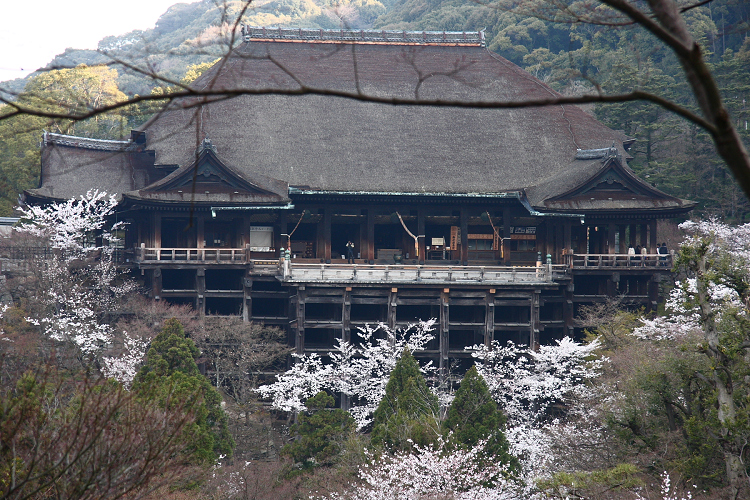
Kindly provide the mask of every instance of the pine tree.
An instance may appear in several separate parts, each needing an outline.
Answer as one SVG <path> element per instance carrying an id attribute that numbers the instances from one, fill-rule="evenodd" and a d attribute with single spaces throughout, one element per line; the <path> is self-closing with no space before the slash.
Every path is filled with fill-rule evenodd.
<path id="1" fill-rule="evenodd" d="M 430 391 L 416 361 L 408 349 L 405 349 L 390 376 L 386 389 L 386 393 L 374 414 L 372 437 L 373 444 L 385 446 L 392 451 L 409 451 L 413 443 L 422 446 L 435 442 L 439 432 L 439 406 L 437 397 Z"/>
<path id="2" fill-rule="evenodd" d="M 189 455 L 191 460 L 200 463 L 210 463 L 220 456 L 231 456 L 234 443 L 228 429 L 228 418 L 221 406 L 221 396 L 200 373 L 195 360 L 199 352 L 192 340 L 185 337 L 184 329 L 178 320 L 174 318 L 166 321 L 163 330 L 153 341 L 146 357 L 146 361 L 136 377 L 133 386 L 133 391 L 145 398 L 157 400 L 163 407 L 170 408 L 176 405 L 185 405 L 185 401 L 194 402 L 194 424 L 182 435 L 189 443 Z"/>
<path id="3" fill-rule="evenodd" d="M 485 455 L 495 463 L 499 462 L 510 465 L 511 469 L 517 466 L 517 459 L 509 453 L 509 444 L 503 431 L 506 420 L 504 415 L 497 407 L 483 378 L 474 365 L 465 375 L 451 405 L 448 410 L 447 418 L 443 423 L 443 434 L 450 447 L 462 447 L 467 449 L 477 445 L 482 440 L 487 440 L 485 447 Z"/>
<path id="4" fill-rule="evenodd" d="M 322 391 L 306 401 L 307 412 L 301 413 L 298 418 L 298 423 L 291 427 L 291 432 L 298 437 L 296 441 L 285 446 L 282 450 L 282 454 L 292 457 L 296 463 L 301 463 L 306 469 L 315 465 L 329 465 L 334 463 L 336 458 L 342 451 L 344 442 L 354 429 L 355 422 L 352 416 L 344 410 L 338 409 L 331 409 L 335 404 L 335 398 Z"/>

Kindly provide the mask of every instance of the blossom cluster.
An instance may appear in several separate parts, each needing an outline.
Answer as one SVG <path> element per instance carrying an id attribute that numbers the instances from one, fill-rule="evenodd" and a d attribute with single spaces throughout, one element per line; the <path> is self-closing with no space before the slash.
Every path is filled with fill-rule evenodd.
<path id="1" fill-rule="evenodd" d="M 355 419 L 359 430 L 372 422 L 372 416 L 380 401 L 384 396 L 388 378 L 405 348 L 412 352 L 424 349 L 434 336 L 431 332 L 435 324 L 433 320 L 410 325 L 406 328 L 393 330 L 382 324 L 365 326 L 352 334 L 359 338 L 355 341 L 337 340 L 337 349 L 328 353 L 331 362 L 325 364 L 318 354 L 294 354 L 296 361 L 290 370 L 277 376 L 277 382 L 256 389 L 262 397 L 271 399 L 274 407 L 284 411 L 299 412 L 305 409 L 305 401 L 322 390 L 341 393 L 352 398 L 350 412 Z M 422 371 L 432 372 L 432 366 L 428 364 Z"/>

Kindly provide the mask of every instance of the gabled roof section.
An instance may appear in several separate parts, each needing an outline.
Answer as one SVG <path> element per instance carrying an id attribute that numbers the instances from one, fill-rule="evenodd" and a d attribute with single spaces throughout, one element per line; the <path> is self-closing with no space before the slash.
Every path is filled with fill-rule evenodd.
<path id="1" fill-rule="evenodd" d="M 166 177 L 140 190 L 127 193 L 126 198 L 167 202 L 209 203 L 215 205 L 240 203 L 245 204 L 288 204 L 288 184 L 259 174 L 248 175 L 228 165 L 218 156 L 216 148 L 207 137 L 201 144 L 196 152 L 197 158 L 190 164 L 176 170 Z"/>
<path id="2" fill-rule="evenodd" d="M 627 209 L 632 210 L 651 210 L 686 211 L 692 208 L 695 203 L 673 197 L 653 187 L 636 176 L 631 169 L 627 167 L 615 146 L 608 148 L 577 150 L 576 159 L 582 162 L 588 172 L 594 174 L 578 182 L 566 191 L 543 200 L 543 209 L 555 211 L 585 211 L 589 210 L 608 211 Z M 594 169 L 591 160 L 599 160 L 599 168 Z"/>

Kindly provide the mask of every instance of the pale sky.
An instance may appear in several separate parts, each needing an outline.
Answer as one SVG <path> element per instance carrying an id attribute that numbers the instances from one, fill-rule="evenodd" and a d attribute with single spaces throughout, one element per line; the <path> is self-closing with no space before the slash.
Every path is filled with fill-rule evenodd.
<path id="1" fill-rule="evenodd" d="M 49 63 L 53 57 L 69 47 L 81 49 L 96 49 L 99 40 L 109 35 L 120 35 L 135 29 L 145 30 L 154 26 L 158 18 L 172 5 L 178 3 L 192 3 L 197 0 L 127 0 L 121 3 L 110 0 L 3 0 L 0 7 L 0 15 L 4 21 L 0 34 L 0 82 L 24 76 Z"/>

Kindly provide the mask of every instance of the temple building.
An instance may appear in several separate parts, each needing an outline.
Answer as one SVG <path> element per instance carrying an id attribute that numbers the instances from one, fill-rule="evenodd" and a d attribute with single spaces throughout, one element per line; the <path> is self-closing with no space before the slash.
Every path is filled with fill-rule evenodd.
<path id="1" fill-rule="evenodd" d="M 537 346 L 574 332 L 578 308 L 621 294 L 626 304 L 656 309 L 661 278 L 671 271 L 671 256 L 658 253 L 657 220 L 684 216 L 695 204 L 663 193 L 636 176 L 627 164 L 630 139 L 604 125 L 573 104 L 501 109 L 487 103 L 555 99 L 560 93 L 486 48 L 483 32 L 411 32 L 243 28 L 243 40 L 228 58 L 217 63 L 191 85 L 206 94 L 178 99 L 125 140 L 97 140 L 48 133 L 43 136 L 40 187 L 24 193 L 28 204 L 78 197 L 91 188 L 119 194 L 118 219 L 129 223 L 123 235 L 123 263 L 140 276 L 155 299 L 191 305 L 205 315 L 240 315 L 246 320 L 282 326 L 298 352 L 325 351 L 366 323 L 382 322 L 398 328 L 420 319 L 437 318 L 436 338 L 425 354 L 441 364 L 468 357 L 464 347 L 497 339 Z M 629 245 L 645 248 L 645 254 L 627 255 Z"/>

